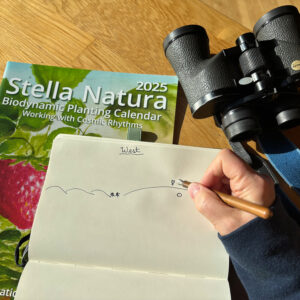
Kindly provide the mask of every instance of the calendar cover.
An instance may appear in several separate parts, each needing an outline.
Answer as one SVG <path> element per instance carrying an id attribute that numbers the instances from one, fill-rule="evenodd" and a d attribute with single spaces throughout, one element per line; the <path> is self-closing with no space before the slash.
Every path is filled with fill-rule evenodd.
<path id="1" fill-rule="evenodd" d="M 178 80 L 175 76 L 120 73 L 37 65 L 13 62 L 8 62 L 5 70 L 0 88 L 0 299 L 13 299 L 16 287 L 23 268 L 16 264 L 15 253 L 18 243 L 29 235 L 46 172 L 52 143 L 55 137 L 60 134 L 72 134 L 84 136 L 106 137 L 122 139 L 127 139 L 129 130 L 139 131 L 142 141 L 166 143 L 172 143 L 176 103 Z M 19 249 L 19 265 L 26 257 L 26 242 Z"/>

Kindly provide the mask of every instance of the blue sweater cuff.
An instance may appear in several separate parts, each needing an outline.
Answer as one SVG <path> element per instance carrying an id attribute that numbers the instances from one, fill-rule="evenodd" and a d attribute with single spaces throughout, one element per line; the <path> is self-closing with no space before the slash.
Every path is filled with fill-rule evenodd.
<path id="1" fill-rule="evenodd" d="M 292 299 L 300 299 L 300 229 L 296 222 L 288 216 L 279 199 L 277 199 L 273 206 L 273 217 L 267 220 L 256 218 L 229 234 L 222 236 L 219 233 L 219 237 L 226 249 L 230 257 L 238 276 L 243 284 L 248 294 L 250 299 L 283 299 L 287 300 Z"/>
<path id="2" fill-rule="evenodd" d="M 239 235 L 244 233 L 242 232 L 246 231 L 252 231 L 251 227 L 252 228 L 255 228 L 261 224 L 261 222 L 264 226 L 267 222 L 271 220 L 271 218 L 269 219 L 266 220 L 258 217 L 256 217 L 242 226 L 230 233 L 225 235 L 220 235 L 222 234 L 218 233 L 219 238 L 222 242 L 227 240 L 228 239 L 232 239 L 239 238 Z M 280 200 L 276 199 L 273 204 L 270 208 L 271 209 L 273 213 L 273 217 L 272 218 L 276 218 L 279 210 L 282 208 L 282 203 L 281 205 Z"/>

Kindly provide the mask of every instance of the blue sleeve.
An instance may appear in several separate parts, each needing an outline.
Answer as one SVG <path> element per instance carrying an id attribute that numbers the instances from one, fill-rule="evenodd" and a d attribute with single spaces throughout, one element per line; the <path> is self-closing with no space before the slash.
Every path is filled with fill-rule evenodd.
<path id="1" fill-rule="evenodd" d="M 273 208 L 274 216 L 268 220 L 256 218 L 228 235 L 223 236 L 219 235 L 219 237 L 226 249 L 231 259 L 238 276 L 243 284 L 246 290 L 250 300 L 293 300 L 300 299 L 300 227 L 288 216 L 279 200 L 276 200 Z"/>

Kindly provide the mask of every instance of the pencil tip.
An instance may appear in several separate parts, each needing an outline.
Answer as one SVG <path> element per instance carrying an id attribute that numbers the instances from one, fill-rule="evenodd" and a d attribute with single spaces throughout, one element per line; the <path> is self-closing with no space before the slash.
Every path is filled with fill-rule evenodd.
<path id="1" fill-rule="evenodd" d="M 177 184 L 183 187 L 188 188 L 189 182 L 185 180 L 179 179 L 177 180 Z"/>
<path id="2" fill-rule="evenodd" d="M 183 184 L 183 180 L 181 179 L 177 179 L 177 184 L 182 185 Z"/>

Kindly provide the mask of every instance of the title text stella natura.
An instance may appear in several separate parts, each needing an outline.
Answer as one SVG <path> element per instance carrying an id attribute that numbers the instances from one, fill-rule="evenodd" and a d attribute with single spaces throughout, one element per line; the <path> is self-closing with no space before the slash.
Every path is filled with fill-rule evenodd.
<path id="1" fill-rule="evenodd" d="M 102 97 L 102 87 L 100 86 L 93 90 L 92 86 L 86 85 L 84 89 L 84 93 L 82 98 L 82 102 L 87 102 L 90 98 L 95 104 L 112 105 L 116 104 L 122 107 L 126 106 L 130 107 L 143 108 L 148 108 L 150 101 L 153 102 L 153 108 L 157 110 L 165 110 L 167 107 L 167 99 L 165 95 L 139 94 L 134 95 L 130 93 L 125 92 L 122 90 L 117 93 L 106 91 Z M 6 93 L 12 95 L 18 94 L 21 89 L 22 96 L 32 96 L 36 98 L 40 98 L 44 97 L 49 99 L 67 101 L 72 99 L 73 91 L 70 87 L 60 87 L 60 82 L 49 81 L 46 88 L 41 84 L 33 84 L 26 80 L 23 83 L 22 79 L 16 77 L 10 79 L 9 83 L 12 89 L 6 90 Z"/>

